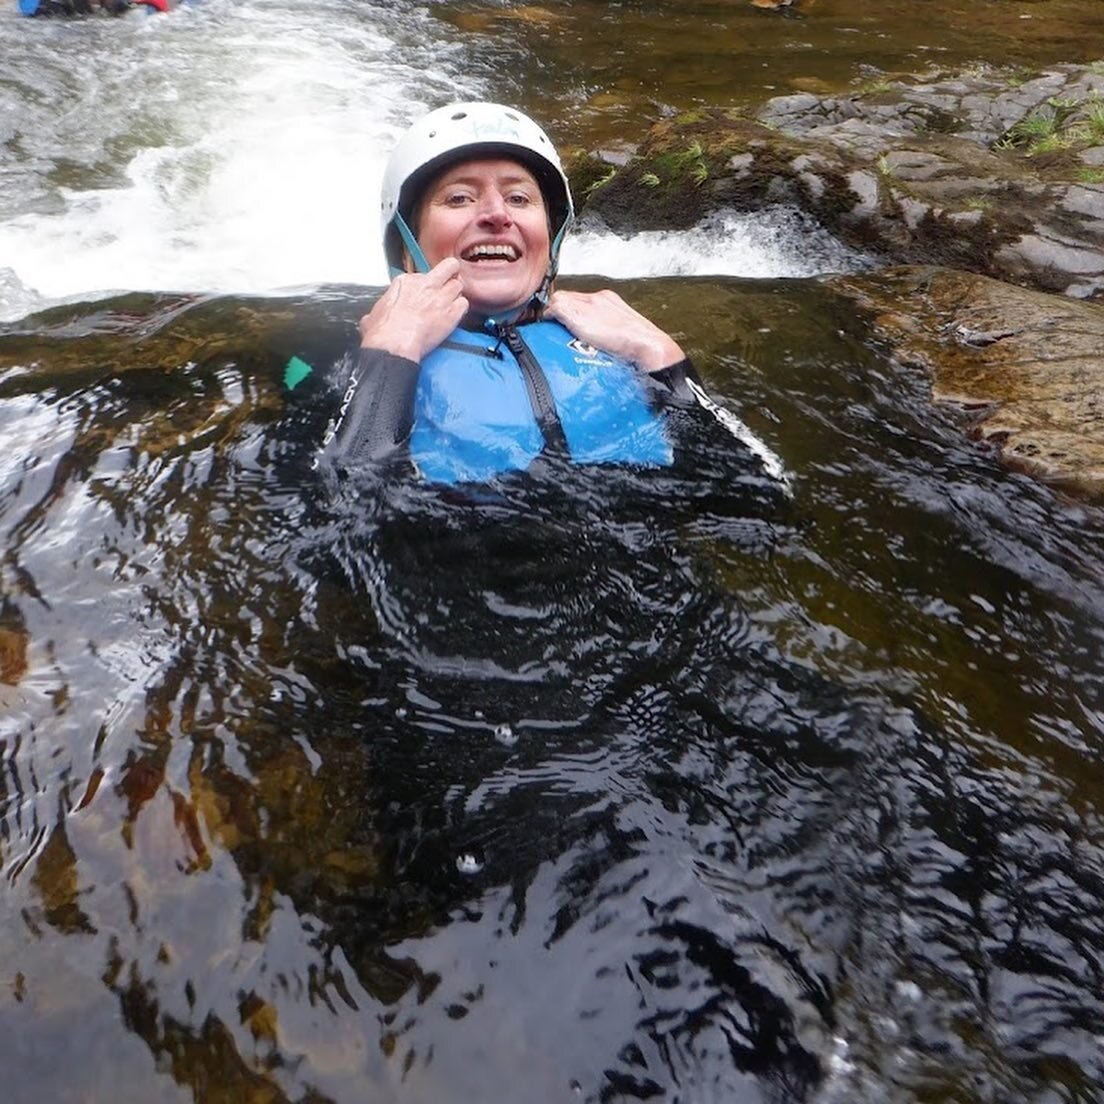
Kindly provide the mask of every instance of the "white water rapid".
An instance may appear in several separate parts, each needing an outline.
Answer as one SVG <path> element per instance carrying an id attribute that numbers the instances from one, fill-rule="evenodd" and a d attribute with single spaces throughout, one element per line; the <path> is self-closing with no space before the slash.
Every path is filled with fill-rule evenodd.
<path id="1" fill-rule="evenodd" d="M 137 10 L 121 18 L 31 19 L 19 17 L 14 0 L 1 0 L 0 41 L 0 320 L 13 320 L 50 303 L 132 290 L 263 293 L 323 283 L 382 284 L 385 278 L 375 213 L 380 171 L 397 133 L 422 111 L 454 98 L 497 98 L 496 89 L 465 73 L 464 41 L 456 31 L 408 0 L 374 3 L 355 0 L 197 0 L 163 16 Z M 849 265 L 841 250 L 796 224 L 732 218 L 690 233 L 641 235 L 629 240 L 583 232 L 565 246 L 563 272 L 624 277 L 672 275 L 798 276 Z"/>

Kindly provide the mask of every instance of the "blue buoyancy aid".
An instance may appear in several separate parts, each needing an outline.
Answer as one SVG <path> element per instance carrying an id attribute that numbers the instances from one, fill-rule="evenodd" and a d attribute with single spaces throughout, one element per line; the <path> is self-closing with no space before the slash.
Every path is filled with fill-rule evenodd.
<path id="1" fill-rule="evenodd" d="M 411 460 L 426 480 L 451 484 L 482 481 L 507 471 L 525 469 L 543 451 L 549 436 L 539 422 L 521 361 L 529 355 L 539 366 L 550 392 L 568 456 L 577 463 L 623 463 L 654 467 L 672 464 L 673 450 L 662 414 L 649 403 L 646 382 L 633 366 L 581 342 L 558 322 L 542 321 L 505 329 L 497 334 L 459 329 L 422 361 L 414 402 L 414 422 L 409 444 Z"/>

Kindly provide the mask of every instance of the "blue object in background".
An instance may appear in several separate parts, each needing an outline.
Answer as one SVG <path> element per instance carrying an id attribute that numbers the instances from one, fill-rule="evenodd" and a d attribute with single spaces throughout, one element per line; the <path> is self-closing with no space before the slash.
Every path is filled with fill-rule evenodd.
<path id="1" fill-rule="evenodd" d="M 19 7 L 20 11 L 23 15 L 32 16 L 37 12 L 39 6 L 40 0 L 19 0 Z"/>

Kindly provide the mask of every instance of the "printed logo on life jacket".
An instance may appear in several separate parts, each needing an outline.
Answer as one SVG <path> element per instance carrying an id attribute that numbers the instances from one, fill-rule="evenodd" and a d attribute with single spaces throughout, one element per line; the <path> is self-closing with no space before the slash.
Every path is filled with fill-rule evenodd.
<path id="1" fill-rule="evenodd" d="M 579 338 L 574 338 L 569 342 L 567 347 L 573 351 L 575 362 L 589 364 L 602 365 L 610 363 L 611 359 L 607 354 Z"/>

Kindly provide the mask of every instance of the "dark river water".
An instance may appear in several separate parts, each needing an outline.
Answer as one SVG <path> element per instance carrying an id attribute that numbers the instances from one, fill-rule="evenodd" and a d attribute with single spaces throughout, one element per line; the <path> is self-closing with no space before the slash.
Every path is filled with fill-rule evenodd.
<path id="1" fill-rule="evenodd" d="M 224 117 L 207 141 L 177 117 L 175 134 L 128 147 L 109 126 L 66 162 L 48 135 L 8 142 L 1 238 L 8 278 L 0 360 L 0 1101 L 11 1102 L 669 1101 L 684 1104 L 1081 1104 L 1104 1099 L 1104 678 L 1104 512 L 1008 470 L 929 400 L 926 381 L 882 356 L 854 309 L 816 277 L 725 275 L 611 272 L 619 291 L 685 343 L 712 397 L 744 419 L 784 462 L 784 483 L 757 477 L 742 447 L 703 413 L 669 473 L 550 466 L 469 494 L 321 479 L 310 462 L 342 378 L 334 369 L 374 291 L 355 281 L 260 295 L 268 254 L 231 218 L 233 182 L 270 156 Z M 878 40 L 903 68 L 930 50 L 993 61 L 997 21 L 1076 12 L 1080 36 L 1006 34 L 1038 52 L 1090 49 L 1097 4 L 978 4 L 974 53 L 956 28 L 954 4 L 913 6 L 949 22 L 925 50 L 914 16 L 821 0 L 791 18 L 721 4 L 413 5 L 399 30 L 368 5 L 336 2 L 310 10 L 286 65 L 322 65 L 325 12 L 339 44 L 323 94 L 297 83 L 325 131 L 366 110 L 339 91 L 378 49 L 373 147 L 383 149 L 404 117 L 403 87 L 434 101 L 458 72 L 479 92 L 514 98 L 526 71 L 564 74 L 555 125 L 574 96 L 585 133 L 603 141 L 628 102 L 616 86 L 648 87 L 644 101 L 753 94 L 703 56 L 697 70 L 677 51 L 756 25 L 786 91 L 787 42 Z M 176 34 L 198 64 L 225 68 L 209 29 L 276 51 L 256 27 L 295 18 L 296 5 L 212 5 L 154 21 L 85 21 L 104 49 L 117 25 L 126 51 Z M 0 75 L 9 102 L 31 111 L 35 51 L 80 27 L 3 18 L 0 33 L 22 75 Z M 664 66 L 658 30 L 611 79 L 614 8 L 632 25 L 665 19 L 674 63 Z M 861 80 L 853 56 L 807 49 L 801 79 Z M 241 56 L 253 109 L 289 88 Z M 128 187 L 148 238 L 104 222 Z M 157 187 L 188 207 L 185 221 L 155 219 Z M 222 243 L 214 268 L 187 268 L 196 242 Z M 292 392 L 282 382 L 292 355 L 318 370 Z M 488 68 L 502 23 L 519 29 L 506 40 L 500 85 Z M 303 248 L 311 265 L 345 276 L 337 255 Z M 429 32 L 441 34 L 431 73 L 418 75 Z M 649 245 L 661 259 L 687 246 L 677 237 Z M 73 268 L 49 250 L 73 242 Z"/>

